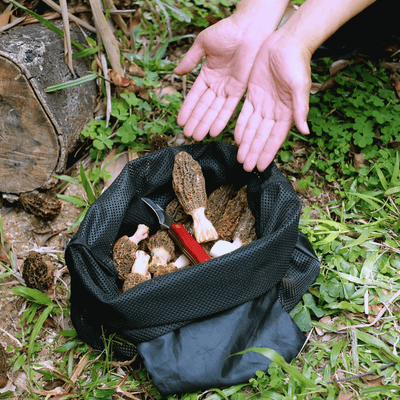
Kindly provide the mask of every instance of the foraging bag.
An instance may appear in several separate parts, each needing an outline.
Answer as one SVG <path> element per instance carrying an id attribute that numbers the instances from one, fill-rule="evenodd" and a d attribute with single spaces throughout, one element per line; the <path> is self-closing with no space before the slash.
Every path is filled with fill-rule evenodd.
<path id="1" fill-rule="evenodd" d="M 241 355 L 232 355 L 252 347 L 268 347 L 278 352 L 289 362 L 296 356 L 306 339 L 288 314 L 318 276 L 320 264 L 306 237 L 297 231 L 301 204 L 290 183 L 273 163 L 263 172 L 246 172 L 236 159 L 237 147 L 226 143 L 212 142 L 163 149 L 129 162 L 114 182 L 90 207 L 77 232 L 66 249 L 66 260 L 71 276 L 71 318 L 78 335 L 93 348 L 103 349 L 107 338 L 114 336 L 113 349 L 115 355 L 130 360 L 138 351 L 153 381 L 163 395 L 179 393 L 247 382 L 257 370 L 266 371 L 271 361 L 254 351 Z M 172 185 L 172 172 L 175 155 L 181 151 L 187 151 L 202 167 L 208 195 L 223 184 L 233 184 L 236 190 L 246 184 L 249 205 L 255 217 L 257 240 L 226 255 L 146 281 L 119 295 L 121 283 L 110 255 L 113 244 L 122 234 L 132 236 L 139 224 L 149 225 L 151 235 L 160 228 L 156 215 L 140 198 L 148 197 L 165 208 L 175 197 Z"/>

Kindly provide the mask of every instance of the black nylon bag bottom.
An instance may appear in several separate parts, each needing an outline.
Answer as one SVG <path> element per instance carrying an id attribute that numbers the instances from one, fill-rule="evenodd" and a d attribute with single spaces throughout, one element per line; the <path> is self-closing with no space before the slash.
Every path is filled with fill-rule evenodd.
<path id="1" fill-rule="evenodd" d="M 299 353 L 305 341 L 305 336 L 283 308 L 280 302 L 276 288 L 272 288 L 270 291 L 256 299 L 245 303 L 232 309 L 204 319 L 199 320 L 148 342 L 144 342 L 137 345 L 138 352 L 141 356 L 153 382 L 163 397 L 170 395 L 212 388 L 218 388 L 248 382 L 250 378 L 254 378 L 257 370 L 266 372 L 270 364 L 271 360 L 256 352 L 251 351 L 241 355 L 235 355 L 235 353 L 255 347 L 265 347 L 277 351 L 288 363 Z"/>
<path id="2" fill-rule="evenodd" d="M 246 172 L 236 159 L 237 147 L 223 143 L 212 142 L 164 149 L 129 162 L 115 181 L 89 209 L 77 232 L 66 249 L 66 261 L 71 277 L 71 320 L 80 338 L 96 349 L 104 349 L 105 339 L 116 333 L 122 340 L 112 342 L 114 354 L 120 358 L 131 359 L 136 353 L 135 345 L 153 340 L 192 323 L 245 304 L 275 289 L 285 312 L 290 312 L 319 274 L 319 262 L 305 237 L 297 233 L 301 204 L 290 183 L 272 163 L 264 172 Z M 229 254 L 145 282 L 120 295 L 119 290 L 122 283 L 118 279 L 117 272 L 109 256 L 113 243 L 124 234 L 132 236 L 139 223 L 150 226 L 150 235 L 160 229 L 156 216 L 140 198 L 148 197 L 164 207 L 176 197 L 172 188 L 172 171 L 175 155 L 181 151 L 187 151 L 201 165 L 206 184 L 207 194 L 224 184 L 232 183 L 236 190 L 247 184 L 248 201 L 256 220 L 257 240 Z"/>

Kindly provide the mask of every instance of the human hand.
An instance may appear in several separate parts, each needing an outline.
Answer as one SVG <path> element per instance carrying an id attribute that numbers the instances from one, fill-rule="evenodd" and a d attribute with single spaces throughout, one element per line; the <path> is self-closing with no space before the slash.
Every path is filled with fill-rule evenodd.
<path id="1" fill-rule="evenodd" d="M 280 34 L 279 30 L 266 39 L 259 51 L 250 74 L 246 98 L 235 129 L 235 142 L 240 145 L 237 158 L 246 171 L 252 171 L 256 166 L 259 171 L 264 171 L 272 161 L 294 122 L 301 133 L 308 134 L 309 132 L 306 120 L 309 107 L 309 95 L 311 83 L 311 71 L 310 67 L 311 51 L 295 39 Z"/>
<path id="2" fill-rule="evenodd" d="M 188 137 L 192 136 L 194 140 L 201 141 L 210 131 L 210 136 L 215 137 L 219 135 L 224 128 L 246 90 L 248 80 L 253 62 L 264 38 L 257 30 L 250 32 L 246 27 L 239 24 L 235 18 L 229 17 L 206 29 L 199 34 L 191 48 L 174 71 L 177 75 L 183 75 L 193 70 L 198 64 L 203 56 L 207 55 L 206 63 L 202 66 L 201 71 L 183 104 L 178 116 L 177 124 L 184 127 L 184 135 Z M 271 26 L 271 33 L 276 27 Z"/>

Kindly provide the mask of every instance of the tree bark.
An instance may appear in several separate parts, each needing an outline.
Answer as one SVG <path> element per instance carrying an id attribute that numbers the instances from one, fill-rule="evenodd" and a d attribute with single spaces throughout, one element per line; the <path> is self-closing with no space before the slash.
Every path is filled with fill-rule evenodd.
<path id="1" fill-rule="evenodd" d="M 95 81 L 52 93 L 46 93 L 45 89 L 51 85 L 71 80 L 90 73 L 90 61 L 88 57 L 74 59 L 75 78 L 64 61 L 64 39 L 41 24 L 25 26 L 0 34 L 0 192 L 17 194 L 38 189 L 48 189 L 54 181 L 51 175 L 62 173 L 65 168 L 68 154 L 73 150 L 80 139 L 81 130 L 93 116 L 97 92 Z M 83 36 L 76 26 L 71 26 L 71 34 L 78 42 L 85 43 Z M 62 24 L 56 24 L 62 28 Z"/>

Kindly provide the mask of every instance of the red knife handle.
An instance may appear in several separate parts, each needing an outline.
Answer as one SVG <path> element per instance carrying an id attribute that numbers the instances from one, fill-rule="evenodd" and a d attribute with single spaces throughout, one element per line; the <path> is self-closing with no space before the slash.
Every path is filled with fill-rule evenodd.
<path id="1" fill-rule="evenodd" d="M 184 253 L 187 258 L 194 264 L 200 263 L 210 259 L 209 255 L 205 251 L 202 247 L 188 231 L 184 227 L 181 223 L 175 223 L 170 226 L 169 233 Z"/>

